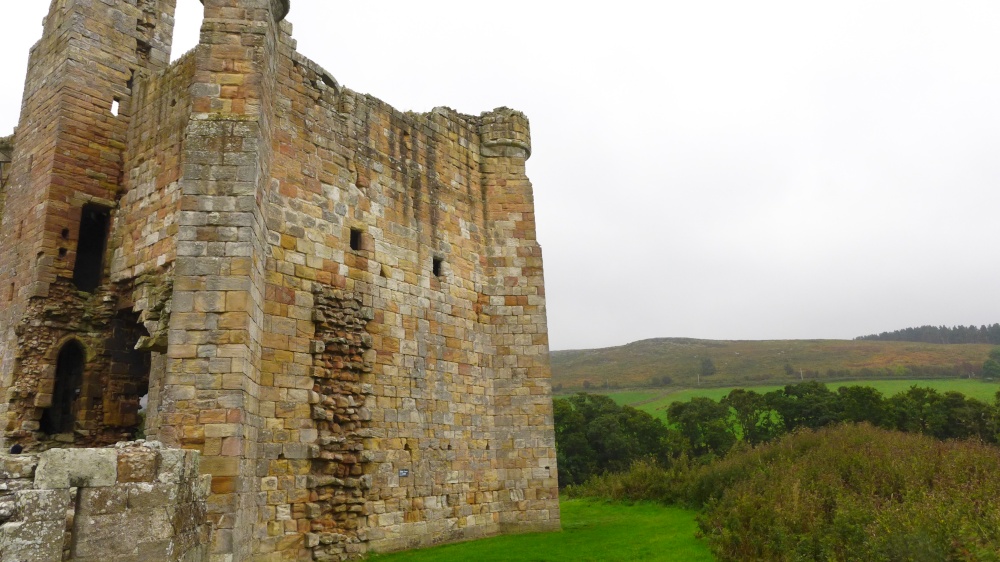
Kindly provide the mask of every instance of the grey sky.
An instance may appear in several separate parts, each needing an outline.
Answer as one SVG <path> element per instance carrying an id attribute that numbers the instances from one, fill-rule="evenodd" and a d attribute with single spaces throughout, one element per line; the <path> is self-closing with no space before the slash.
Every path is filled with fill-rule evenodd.
<path id="1" fill-rule="evenodd" d="M 474 114 L 502 105 L 521 109 L 531 118 L 534 154 L 527 166 L 535 188 L 539 238 L 544 248 L 551 347 L 555 349 L 609 346 L 649 337 L 682 336 L 724 339 L 843 338 L 923 324 L 986 324 L 1000 321 L 1000 261 L 990 249 L 1000 233 L 1000 63 L 1000 3 L 991 1 L 935 2 L 903 0 L 639 2 L 577 3 L 568 11 L 563 3 L 511 0 L 500 4 L 449 0 L 336 2 L 328 0 L 292 0 L 291 20 L 300 51 L 326 68 L 346 87 L 376 95 L 403 110 L 427 111 L 440 104 Z M 15 126 L 28 47 L 39 37 L 47 0 L 6 5 L 0 28 L 0 47 L 8 87 L 0 93 L 0 136 Z M 198 0 L 179 0 L 177 41 L 187 49 L 197 40 Z"/>

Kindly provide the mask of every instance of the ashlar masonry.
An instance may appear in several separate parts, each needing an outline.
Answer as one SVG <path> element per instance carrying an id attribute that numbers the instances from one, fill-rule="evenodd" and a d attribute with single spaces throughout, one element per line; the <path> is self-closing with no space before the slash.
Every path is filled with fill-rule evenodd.
<path id="1" fill-rule="evenodd" d="M 211 560 L 329 560 L 516 531 L 559 529 L 559 515 L 541 248 L 536 239 L 532 189 L 524 171 L 531 147 L 527 117 L 504 107 L 472 117 L 443 107 L 424 114 L 401 112 L 373 97 L 349 90 L 294 48 L 286 0 L 205 0 L 200 45 L 173 63 L 170 56 L 175 0 L 52 0 L 42 38 L 32 48 L 19 125 L 11 137 L 0 138 L 0 380 L 2 443 L 36 453 L 53 448 L 104 447 L 135 438 L 140 428 L 151 441 L 200 452 L 200 471 L 212 477 L 207 501 Z"/>

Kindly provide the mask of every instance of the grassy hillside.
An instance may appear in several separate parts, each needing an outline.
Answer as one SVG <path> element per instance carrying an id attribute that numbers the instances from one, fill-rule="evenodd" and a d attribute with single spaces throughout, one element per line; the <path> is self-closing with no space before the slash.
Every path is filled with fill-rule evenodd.
<path id="1" fill-rule="evenodd" d="M 904 342 L 829 340 L 720 341 L 681 338 L 661 338 L 634 342 L 623 346 L 599 349 L 555 351 L 551 353 L 553 384 L 563 392 L 582 390 L 587 382 L 591 389 L 647 387 L 652 378 L 670 377 L 673 386 L 697 387 L 702 358 L 710 358 L 717 370 L 713 376 L 701 378 L 701 386 L 741 386 L 766 383 L 783 384 L 804 379 L 833 380 L 883 378 L 910 378 L 956 376 L 978 373 L 992 346 L 983 344 L 931 344 Z"/>

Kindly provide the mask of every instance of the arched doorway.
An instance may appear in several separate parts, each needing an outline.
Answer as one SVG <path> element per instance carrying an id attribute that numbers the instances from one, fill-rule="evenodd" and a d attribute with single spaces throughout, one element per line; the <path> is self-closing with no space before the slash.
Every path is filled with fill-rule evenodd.
<path id="1" fill-rule="evenodd" d="M 74 339 L 64 345 L 58 354 L 52 403 L 50 407 L 45 410 L 41 422 L 41 429 L 48 435 L 72 432 L 80 406 L 84 369 L 86 361 L 86 353 L 82 344 Z"/>

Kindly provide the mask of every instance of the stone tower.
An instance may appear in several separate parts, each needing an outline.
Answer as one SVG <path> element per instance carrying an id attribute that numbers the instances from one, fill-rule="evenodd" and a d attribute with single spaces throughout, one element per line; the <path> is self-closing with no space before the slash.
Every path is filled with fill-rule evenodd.
<path id="1" fill-rule="evenodd" d="M 192 52 L 169 64 L 175 0 L 53 0 L 41 40 L 32 49 L 20 123 L 12 139 L 9 178 L 0 192 L 0 380 L 3 441 L 34 449 L 106 445 L 133 438 L 138 430 L 168 446 L 200 450 L 202 471 L 211 474 L 212 560 L 326 560 L 513 531 L 558 528 L 558 505 L 541 254 L 535 235 L 532 189 L 523 169 L 531 148 L 525 115 L 505 108 L 471 117 L 442 107 L 425 114 L 402 113 L 373 98 L 343 88 L 326 71 L 294 50 L 286 0 L 205 0 L 201 42 Z"/>

